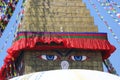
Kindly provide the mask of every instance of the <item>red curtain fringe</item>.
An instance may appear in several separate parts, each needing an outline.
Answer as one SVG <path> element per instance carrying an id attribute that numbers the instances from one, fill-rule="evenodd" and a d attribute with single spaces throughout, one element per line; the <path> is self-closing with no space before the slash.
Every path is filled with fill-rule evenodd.
<path id="1" fill-rule="evenodd" d="M 0 70 L 0 79 L 4 80 L 7 74 L 4 74 L 4 77 L 2 73 L 6 70 L 6 66 L 9 65 L 9 62 L 13 61 L 12 59 L 14 58 L 14 60 L 18 57 L 21 50 L 47 50 L 54 49 L 58 48 L 56 49 L 65 48 L 73 48 L 87 50 L 100 50 L 104 52 L 103 59 L 107 59 L 112 53 L 113 52 L 114 52 L 116 48 L 110 44 L 107 40 L 97 39 L 89 39 L 81 38 L 83 39 L 79 38 L 46 38 L 48 37 L 43 38 L 37 37 L 33 37 L 35 38 L 23 38 L 17 41 L 15 41 L 11 48 L 8 49 L 8 54 L 4 60 L 4 64 Z M 55 46 L 51 46 L 49 45 L 51 42 L 55 42 L 57 44 L 63 43 L 63 45 Z M 44 46 L 37 46 L 36 43 L 38 42 L 45 43 L 49 44 Z"/>
<path id="2" fill-rule="evenodd" d="M 44 50 L 48 49 L 46 50 L 57 48 L 56 46 L 49 46 L 49 45 L 51 42 L 55 42 L 57 44 L 63 43 L 63 46 L 58 46 L 58 48 L 74 48 L 88 50 L 98 50 L 105 51 L 104 55 L 105 54 L 108 55 L 112 53 L 116 48 L 110 44 L 107 40 L 97 39 L 87 39 L 81 38 L 83 39 L 79 38 L 44 38 L 37 37 L 33 38 L 23 38 L 15 42 L 12 47 L 8 49 L 8 55 L 12 55 L 8 57 L 10 58 L 13 57 L 13 58 L 17 58 L 17 55 L 18 57 L 20 51 L 23 50 L 35 50 L 33 49 L 37 50 L 35 49 L 40 50 Z M 37 42 L 46 43 L 48 44 L 48 46 L 36 46 L 36 44 Z M 109 57 L 104 57 L 105 59 Z"/>

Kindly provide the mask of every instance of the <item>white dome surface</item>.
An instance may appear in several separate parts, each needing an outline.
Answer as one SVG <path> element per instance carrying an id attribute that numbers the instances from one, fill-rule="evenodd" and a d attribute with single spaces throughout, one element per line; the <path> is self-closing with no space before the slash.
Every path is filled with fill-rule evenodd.
<path id="1" fill-rule="evenodd" d="M 96 71 L 92 70 L 88 70 L 74 69 L 67 69 L 63 70 L 57 70 L 45 71 L 39 72 L 28 74 L 21 76 L 16 77 L 9 80 L 120 80 L 120 77 L 119 77 L 115 75 L 104 72 Z"/>

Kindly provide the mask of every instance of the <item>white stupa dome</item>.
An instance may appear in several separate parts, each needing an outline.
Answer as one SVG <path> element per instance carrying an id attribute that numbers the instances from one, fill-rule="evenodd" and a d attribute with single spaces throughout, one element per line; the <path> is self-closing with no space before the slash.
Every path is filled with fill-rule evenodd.
<path id="1" fill-rule="evenodd" d="M 63 70 L 55 70 L 47 71 L 39 72 L 28 74 L 21 76 L 16 77 L 9 80 L 120 80 L 120 77 L 119 77 L 115 75 L 104 72 L 98 71 L 88 70 L 74 69 L 65 69 Z"/>

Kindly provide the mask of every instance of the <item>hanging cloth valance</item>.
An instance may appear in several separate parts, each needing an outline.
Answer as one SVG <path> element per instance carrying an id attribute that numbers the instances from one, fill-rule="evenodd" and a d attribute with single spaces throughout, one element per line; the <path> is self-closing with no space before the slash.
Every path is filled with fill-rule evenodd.
<path id="1" fill-rule="evenodd" d="M 107 39 L 107 34 L 105 33 L 90 33 L 86 32 L 88 33 L 72 32 L 19 32 L 17 35 L 16 39 L 12 46 L 8 49 L 8 53 L 4 61 L 4 65 L 2 67 L 0 71 L 0 78 L 6 79 L 5 78 L 7 75 L 7 71 L 11 70 L 7 67 L 8 65 L 9 67 L 10 63 L 14 63 L 14 62 L 17 58 L 22 50 L 43 50 L 60 49 L 65 49 L 69 48 L 70 50 L 70 48 L 85 50 L 97 50 L 101 51 L 103 55 L 102 54 L 103 59 L 107 59 L 115 49 L 115 47 L 110 44 Z"/>
<path id="2" fill-rule="evenodd" d="M 16 40 L 11 48 L 8 49 L 8 54 L 14 56 L 12 57 L 17 57 L 17 56 L 19 53 L 19 51 L 24 50 L 46 50 L 62 48 L 73 48 L 87 50 L 99 50 L 103 51 L 103 59 L 105 59 L 109 57 L 111 53 L 115 50 L 115 47 L 110 44 L 107 39 L 107 34 L 105 33 L 97 33 L 93 32 L 95 33 L 81 32 L 83 33 L 79 32 L 19 32 L 17 38 L 16 36 Z M 58 45 L 51 45 L 52 43 L 56 43 Z"/>

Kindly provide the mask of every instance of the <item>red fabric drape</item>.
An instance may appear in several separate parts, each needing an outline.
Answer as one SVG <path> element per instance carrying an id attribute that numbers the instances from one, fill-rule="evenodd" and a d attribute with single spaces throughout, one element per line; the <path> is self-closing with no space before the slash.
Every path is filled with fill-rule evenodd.
<path id="1" fill-rule="evenodd" d="M 91 50 L 99 50 L 104 51 L 104 54 L 103 59 L 104 59 L 108 58 L 115 49 L 115 47 L 110 44 L 107 40 L 97 39 L 87 39 L 81 38 L 83 39 L 79 38 L 46 38 L 48 37 L 43 38 L 37 37 L 33 37 L 35 38 L 23 38 L 15 42 L 12 47 L 8 49 L 8 54 L 15 58 L 18 56 L 20 51 L 23 50 L 48 50 L 58 48 L 56 49 L 63 48 L 74 48 L 78 49 Z M 54 46 L 51 46 L 49 45 L 51 42 L 55 42 L 57 44 L 63 43 L 63 45 L 57 46 L 58 47 Z M 47 45 L 41 46 L 36 46 L 37 41 L 38 42 L 45 43 L 49 44 Z"/>
<path id="2" fill-rule="evenodd" d="M 85 50 L 99 50 L 103 52 L 103 59 L 107 59 L 115 49 L 115 47 L 110 44 L 106 39 L 100 39 L 96 38 L 98 39 L 92 38 L 65 38 L 49 37 L 34 37 L 30 38 L 22 38 L 14 42 L 12 46 L 9 48 L 7 52 L 8 52 L 8 54 L 5 59 L 4 61 L 4 65 L 3 66 L 0 70 L 0 80 L 5 80 L 7 74 L 6 73 L 2 74 L 4 73 L 2 72 L 7 72 L 5 71 L 10 69 L 6 69 L 6 66 L 8 66 L 10 62 L 14 61 L 11 59 L 15 59 L 13 60 L 17 59 L 17 58 L 19 55 L 20 51 L 25 50 L 48 50 L 53 49 L 68 48 L 73 48 Z M 63 43 L 62 44 L 62 45 L 55 46 L 49 45 L 53 42 L 57 44 Z M 39 42 L 45 44 L 47 45 L 37 45 L 35 44 Z"/>

